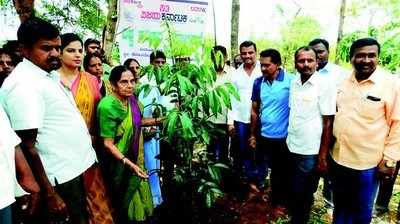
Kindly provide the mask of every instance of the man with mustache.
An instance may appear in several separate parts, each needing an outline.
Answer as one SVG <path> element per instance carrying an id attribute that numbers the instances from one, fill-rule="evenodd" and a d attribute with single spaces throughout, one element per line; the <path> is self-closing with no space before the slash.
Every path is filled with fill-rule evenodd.
<path id="1" fill-rule="evenodd" d="M 252 108 L 250 128 L 250 137 L 249 141 L 250 147 L 255 148 L 258 142 L 259 146 L 256 150 L 258 169 L 260 173 L 260 177 L 264 179 L 267 172 L 264 165 L 268 164 L 271 169 L 270 181 L 271 185 L 271 194 L 270 194 L 274 217 L 278 217 L 286 212 L 289 197 L 288 192 L 290 187 L 288 168 L 289 164 L 288 159 L 288 151 L 286 141 L 289 116 L 289 95 L 291 82 L 294 76 L 285 72 L 281 65 L 281 56 L 278 50 L 274 49 L 266 49 L 260 53 L 260 63 L 262 76 L 256 79 L 253 86 L 252 99 Z"/>
<path id="2" fill-rule="evenodd" d="M 289 104 L 290 110 L 287 143 L 290 153 L 289 153 L 291 180 L 292 193 L 290 209 L 292 217 L 291 223 L 296 224 L 304 224 L 308 222 L 310 210 L 313 203 L 313 194 L 317 189 L 319 177 L 317 172 L 326 172 L 327 166 L 326 155 L 328 152 L 330 144 L 333 119 L 335 112 L 336 89 L 334 83 L 330 83 L 327 78 L 321 75 L 316 71 L 317 65 L 317 54 L 313 48 L 306 46 L 298 49 L 295 53 L 295 67 L 298 73 L 296 78 L 292 82 L 290 88 Z"/>
<path id="3" fill-rule="evenodd" d="M 31 221 L 35 223 L 88 223 L 89 215 L 86 210 L 86 204 L 83 175 L 96 162 L 96 155 L 92 145 L 91 138 L 85 123 L 75 104 L 74 100 L 70 91 L 61 85 L 59 75 L 53 71 L 58 68 L 61 42 L 58 29 L 48 22 L 38 18 L 30 18 L 21 24 L 17 32 L 18 40 L 22 44 L 23 61 L 17 65 L 3 84 L 0 94 L 0 100 L 10 120 L 11 125 L 22 141 L 20 145 L 29 163 L 41 189 L 42 202 L 46 210 L 43 214 L 47 220 Z"/>
<path id="4" fill-rule="evenodd" d="M 8 76 L 15 67 L 16 61 L 15 62 L 15 57 L 9 52 L 1 48 L 0 49 L 0 86 L 1 88 L 2 84 L 7 76 Z"/>
<path id="5" fill-rule="evenodd" d="M 252 104 L 251 97 L 253 84 L 255 79 L 261 76 L 261 70 L 260 65 L 256 58 L 257 54 L 256 44 L 250 41 L 245 41 L 239 46 L 240 55 L 244 63 L 237 69 L 235 74 L 232 75 L 232 83 L 236 88 L 240 97 L 239 102 L 235 99 L 232 100 L 232 110 L 228 112 L 228 130 L 232 138 L 232 144 L 231 153 L 233 156 L 233 164 L 235 171 L 243 175 L 246 180 L 250 182 L 250 188 L 255 191 L 258 191 L 261 183 L 256 180 L 260 178 L 255 168 L 254 154 L 254 150 L 250 149 L 248 142 L 250 131 L 250 126 L 251 108 Z"/>
<path id="6" fill-rule="evenodd" d="M 329 47 L 329 43 L 327 40 L 318 38 L 311 41 L 310 40 L 309 46 L 311 46 L 317 53 L 317 61 L 318 65 L 317 70 L 321 75 L 326 76 L 331 79 L 331 81 L 335 82 L 336 84 L 337 85 L 347 77 L 351 72 L 336 64 L 329 62 L 329 54 L 330 52 Z"/>
<path id="7" fill-rule="evenodd" d="M 351 72 L 345 69 L 340 66 L 333 63 L 329 62 L 329 42 L 324 39 L 317 38 L 309 42 L 309 46 L 311 46 L 317 53 L 317 61 L 318 65 L 317 69 L 318 73 L 322 75 L 327 77 L 332 82 L 336 83 L 338 86 L 342 80 L 343 81 Z M 333 207 L 332 195 L 331 182 L 328 176 L 324 175 L 324 179 L 323 194 L 325 205 L 328 209 L 328 210 L 332 215 Z"/>
<path id="8" fill-rule="evenodd" d="M 329 170 L 333 185 L 333 200 L 334 204 L 333 223 L 371 223 L 373 205 L 380 179 L 382 181 L 390 181 L 393 177 L 396 163 L 400 158 L 400 84 L 398 78 L 383 71 L 378 68 L 380 45 L 374 38 L 363 38 L 353 42 L 350 48 L 350 57 L 354 68 L 353 73 L 340 84 L 337 94 L 337 110 L 333 126 L 333 134 L 337 139 L 329 158 Z"/>

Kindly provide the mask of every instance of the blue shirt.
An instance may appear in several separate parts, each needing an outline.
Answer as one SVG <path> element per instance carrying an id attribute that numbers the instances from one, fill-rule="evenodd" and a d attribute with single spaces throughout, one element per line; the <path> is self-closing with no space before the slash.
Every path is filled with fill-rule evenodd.
<path id="1" fill-rule="evenodd" d="M 261 130 L 261 136 L 269 138 L 283 138 L 287 137 L 288 130 L 289 110 L 289 93 L 291 82 L 295 76 L 286 74 L 281 68 L 277 77 L 271 84 L 268 80 L 263 77 L 260 77 L 255 80 L 253 85 L 252 100 L 254 102 L 259 102 L 259 122 Z"/>

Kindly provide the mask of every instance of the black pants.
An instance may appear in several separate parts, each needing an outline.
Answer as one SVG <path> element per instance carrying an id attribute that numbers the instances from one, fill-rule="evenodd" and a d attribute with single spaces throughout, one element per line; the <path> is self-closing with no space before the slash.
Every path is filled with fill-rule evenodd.
<path id="1" fill-rule="evenodd" d="M 274 206 L 280 205 L 284 206 L 288 206 L 289 194 L 290 190 L 289 161 L 289 153 L 286 142 L 286 138 L 276 139 L 269 138 L 263 137 L 259 137 L 259 146 L 257 150 L 266 156 L 258 155 L 257 158 L 258 159 L 266 158 L 266 162 L 268 163 L 268 167 L 271 168 L 270 180 L 271 182 L 271 201 Z"/>
<path id="2" fill-rule="evenodd" d="M 65 183 L 61 184 L 56 184 L 55 189 L 60 196 L 63 200 L 67 207 L 70 219 L 69 223 L 78 224 L 84 224 L 88 223 L 88 216 L 86 207 L 85 194 L 83 180 L 82 175 L 81 175 Z"/>

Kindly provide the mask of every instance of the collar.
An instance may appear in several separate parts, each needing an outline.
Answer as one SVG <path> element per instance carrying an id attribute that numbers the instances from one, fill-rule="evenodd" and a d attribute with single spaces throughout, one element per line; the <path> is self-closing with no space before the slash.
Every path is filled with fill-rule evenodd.
<path id="1" fill-rule="evenodd" d="M 378 73 L 380 73 L 380 69 L 377 67 L 373 73 L 369 76 L 369 78 L 360 82 L 359 83 L 370 82 L 374 83 L 375 85 L 378 81 L 379 82 L 381 75 Z M 356 80 L 355 76 L 355 72 L 353 69 L 352 75 L 350 77 L 350 81 L 355 82 L 353 83 L 358 83 L 357 78 Z"/>
<path id="2" fill-rule="evenodd" d="M 261 68 L 259 60 L 257 60 L 255 64 L 255 66 L 252 72 L 252 74 L 260 73 L 261 72 Z M 243 73 L 246 73 L 244 69 L 244 63 L 236 70 L 241 72 Z"/>
<path id="3" fill-rule="evenodd" d="M 332 65 L 329 61 L 324 67 L 325 68 L 323 68 L 317 72 L 321 73 L 327 73 L 331 72 L 332 68 Z"/>
<path id="4" fill-rule="evenodd" d="M 281 68 L 279 68 L 279 71 L 277 76 L 275 80 L 273 81 L 283 81 L 284 79 L 284 70 Z M 268 80 L 263 77 L 263 82 L 267 82 Z"/>
<path id="5" fill-rule="evenodd" d="M 315 71 L 314 74 L 312 74 L 310 78 L 303 84 L 302 84 L 301 80 L 301 76 L 300 73 L 296 72 L 296 74 L 297 80 L 295 81 L 298 85 L 302 86 L 301 85 L 306 85 L 304 84 L 310 83 L 312 85 L 317 85 L 317 81 L 318 77 L 316 77 L 320 75 L 318 71 Z"/>
<path id="6" fill-rule="evenodd" d="M 29 60 L 25 58 L 23 58 L 22 65 L 24 65 L 26 69 L 27 69 L 32 72 L 29 73 L 32 74 L 41 76 L 45 76 L 52 77 L 57 72 L 53 71 L 49 73 L 45 71 L 35 64 Z"/>

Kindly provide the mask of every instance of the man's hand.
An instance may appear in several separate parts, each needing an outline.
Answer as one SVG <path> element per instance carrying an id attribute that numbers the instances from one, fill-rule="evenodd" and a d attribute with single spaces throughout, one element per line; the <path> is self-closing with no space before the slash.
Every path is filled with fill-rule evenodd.
<path id="1" fill-rule="evenodd" d="M 53 191 L 53 192 L 46 193 L 45 198 L 46 201 L 47 199 L 47 204 L 49 221 L 63 221 L 68 222 L 69 218 L 68 210 L 67 209 L 66 205 L 62 199 L 57 193 Z"/>
<path id="2" fill-rule="evenodd" d="M 235 133 L 235 129 L 234 125 L 229 124 L 228 126 L 228 130 L 229 136 L 232 136 L 230 137 L 234 136 Z"/>
<path id="3" fill-rule="evenodd" d="M 392 167 L 389 167 L 385 164 L 389 161 L 385 159 L 382 159 L 380 163 L 378 165 L 378 170 L 377 172 L 378 178 L 382 180 L 383 181 L 388 181 L 392 180 L 393 176 L 394 175 L 396 166 Z"/>
<path id="4" fill-rule="evenodd" d="M 17 214 L 18 214 L 22 217 L 20 218 L 24 217 L 23 220 L 28 219 L 32 216 L 35 215 L 40 207 L 40 194 L 37 192 L 33 192 L 35 193 L 30 193 L 29 195 L 25 195 L 16 199 L 16 203 L 17 207 L 15 207 L 19 210 Z"/>
<path id="5" fill-rule="evenodd" d="M 255 136 L 251 136 L 248 140 L 249 141 L 249 145 L 251 149 L 256 149 L 257 141 L 256 142 L 256 137 Z"/>
<path id="6" fill-rule="evenodd" d="M 328 170 L 327 155 L 320 154 L 318 157 L 317 172 L 321 174 L 325 174 L 329 171 Z"/>

